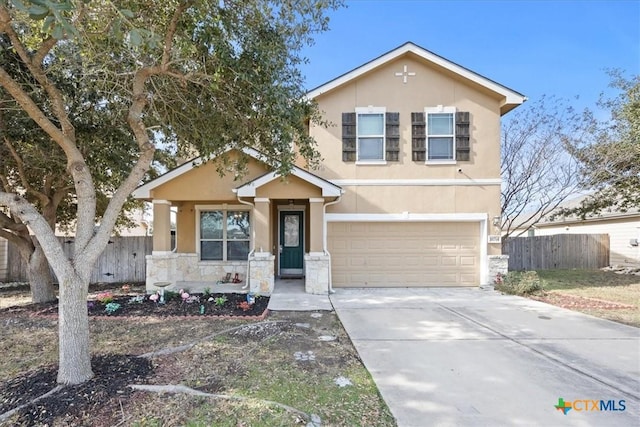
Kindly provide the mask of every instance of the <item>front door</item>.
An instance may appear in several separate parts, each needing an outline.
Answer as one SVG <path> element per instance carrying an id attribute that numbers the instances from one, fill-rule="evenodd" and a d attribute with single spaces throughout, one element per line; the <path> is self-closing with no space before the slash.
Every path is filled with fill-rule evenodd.
<path id="1" fill-rule="evenodd" d="M 304 245 L 303 232 L 304 228 L 302 211 L 280 211 L 279 224 L 279 229 L 280 275 L 303 275 L 303 257 Z"/>

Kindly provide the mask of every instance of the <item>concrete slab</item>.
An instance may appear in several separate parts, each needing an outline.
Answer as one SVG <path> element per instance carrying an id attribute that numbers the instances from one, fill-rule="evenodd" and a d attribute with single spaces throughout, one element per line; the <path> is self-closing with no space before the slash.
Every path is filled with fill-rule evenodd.
<path id="1" fill-rule="evenodd" d="M 330 299 L 341 321 L 400 426 L 451 425 L 640 425 L 640 333 L 638 329 L 599 319 L 522 298 L 501 295 L 497 292 L 463 288 L 429 289 L 339 289 Z M 565 415 L 554 407 L 561 396 L 565 401 L 590 400 L 614 400 L 620 410 L 619 400 L 625 400 L 625 411 L 586 411 L 579 405 Z"/>
<path id="2" fill-rule="evenodd" d="M 319 295 L 307 294 L 304 290 L 304 283 L 303 279 L 278 279 L 274 285 L 274 292 L 271 294 L 268 309 L 275 311 L 314 311 L 318 310 L 331 311 L 333 308 L 329 299 L 328 295 Z"/>

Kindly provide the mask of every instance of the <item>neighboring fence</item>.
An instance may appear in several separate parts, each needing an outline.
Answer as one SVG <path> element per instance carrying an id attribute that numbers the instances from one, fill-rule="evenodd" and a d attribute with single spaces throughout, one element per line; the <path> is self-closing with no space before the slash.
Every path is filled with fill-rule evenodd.
<path id="1" fill-rule="evenodd" d="M 152 237 L 144 236 L 126 236 L 124 237 L 111 237 L 107 246 L 97 261 L 92 274 L 91 283 L 138 282 L 144 282 L 146 274 L 146 263 L 145 256 L 151 254 L 152 248 Z M 8 248 L 8 281 L 27 281 L 26 265 L 15 246 L 9 243 Z M 71 258 L 74 248 L 74 238 L 60 237 L 66 255 Z"/>
<path id="2" fill-rule="evenodd" d="M 509 256 L 508 266 L 509 270 L 534 270 L 557 269 L 595 269 L 604 267 L 609 265 L 610 244 L 608 234 L 560 234 L 556 235 L 508 238 L 503 245 L 503 253 Z"/>

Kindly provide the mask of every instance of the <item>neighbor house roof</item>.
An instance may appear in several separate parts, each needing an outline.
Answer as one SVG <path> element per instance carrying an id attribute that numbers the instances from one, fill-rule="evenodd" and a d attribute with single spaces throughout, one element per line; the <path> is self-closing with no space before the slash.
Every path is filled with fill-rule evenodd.
<path id="1" fill-rule="evenodd" d="M 201 157 L 197 157 L 169 171 L 155 179 L 137 188 L 132 194 L 135 199 L 151 199 L 151 191 L 156 188 L 188 172 L 194 168 L 208 161 Z M 318 187 L 322 190 L 322 195 L 326 197 L 338 197 L 342 192 L 341 187 L 300 168 L 294 165 L 291 171 L 291 175 L 295 176 Z M 269 172 L 261 176 L 244 184 L 233 191 L 237 193 L 240 197 L 255 197 L 255 189 L 282 176 L 276 172 Z M 248 148 L 242 148 L 243 153 L 260 161 L 264 161 L 264 155 L 254 149 Z"/>
<path id="2" fill-rule="evenodd" d="M 567 216 L 561 216 L 557 213 L 564 209 L 571 209 L 579 207 L 584 200 L 593 195 L 588 194 L 575 197 L 565 201 L 552 211 L 534 224 L 531 223 L 534 221 L 528 221 L 517 228 L 522 229 L 552 227 L 561 225 L 580 224 L 620 219 L 629 218 L 640 218 L 640 210 L 636 208 L 625 211 L 624 212 L 614 207 L 610 207 L 595 214 L 588 214 L 584 219 L 574 214 Z M 525 218 L 528 216 L 526 213 L 521 216 Z M 518 223 L 517 218 L 513 223 Z"/>
<path id="3" fill-rule="evenodd" d="M 623 212 L 614 206 L 603 210 L 596 214 L 588 214 L 584 219 L 576 215 L 564 216 L 553 215 L 554 212 L 544 217 L 535 227 L 544 227 L 555 226 L 561 224 L 593 222 L 633 217 L 640 217 L 640 211 L 636 208 L 630 209 Z M 555 211 L 559 211 L 562 209 L 571 209 L 579 207 L 584 200 L 592 196 L 593 195 L 589 194 L 568 200 L 561 204 Z"/>
<path id="4" fill-rule="evenodd" d="M 411 42 L 408 42 L 388 52 L 326 83 L 311 90 L 307 94 L 307 98 L 312 99 L 329 92 L 383 65 L 404 55 L 413 54 L 422 59 L 456 74 L 461 77 L 469 81 L 479 85 L 493 92 L 502 97 L 501 106 L 500 111 L 502 115 L 526 101 L 527 97 L 509 88 L 440 56 Z"/>

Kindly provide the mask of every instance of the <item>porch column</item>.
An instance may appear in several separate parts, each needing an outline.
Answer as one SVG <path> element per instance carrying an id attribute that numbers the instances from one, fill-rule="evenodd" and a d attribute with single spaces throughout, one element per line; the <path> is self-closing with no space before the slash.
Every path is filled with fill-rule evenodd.
<path id="1" fill-rule="evenodd" d="M 164 200 L 153 200 L 153 252 L 171 252 L 170 220 L 170 210 L 171 202 Z"/>
<path id="2" fill-rule="evenodd" d="M 270 200 L 267 198 L 256 198 L 254 200 L 255 207 L 254 212 L 254 249 L 256 253 L 268 252 L 271 253 L 270 213 L 270 205 L 269 207 Z"/>
<path id="3" fill-rule="evenodd" d="M 323 210 L 324 198 L 309 198 L 310 212 L 309 218 L 310 224 L 310 233 L 309 238 L 310 248 L 310 253 L 324 253 L 323 242 L 323 224 L 324 226 Z"/>

